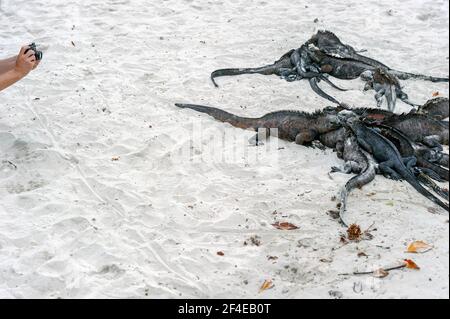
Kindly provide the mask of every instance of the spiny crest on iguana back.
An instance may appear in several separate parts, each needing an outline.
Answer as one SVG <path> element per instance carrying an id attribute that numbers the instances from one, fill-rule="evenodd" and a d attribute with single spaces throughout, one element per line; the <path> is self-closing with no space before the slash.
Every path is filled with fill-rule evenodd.
<path id="1" fill-rule="evenodd" d="M 410 113 L 394 114 L 396 116 L 389 119 L 392 121 L 397 121 L 416 120 L 424 120 L 430 123 L 432 123 L 438 125 L 442 125 L 442 123 L 427 116 L 427 115 L 415 112 L 408 112 Z"/>
<path id="2" fill-rule="evenodd" d="M 329 114 L 329 113 L 323 110 L 316 110 L 313 112 L 309 112 L 294 110 L 284 110 L 280 111 L 276 111 L 268 113 L 261 117 L 261 118 L 265 118 L 273 116 L 289 116 L 302 117 L 308 119 L 315 119 L 323 115 L 325 115 Z"/>

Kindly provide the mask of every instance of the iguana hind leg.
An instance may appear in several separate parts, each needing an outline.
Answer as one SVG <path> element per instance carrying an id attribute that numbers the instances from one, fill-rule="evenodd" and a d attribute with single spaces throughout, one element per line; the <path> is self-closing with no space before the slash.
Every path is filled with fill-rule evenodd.
<path id="1" fill-rule="evenodd" d="M 420 107 L 420 105 L 409 101 L 409 98 L 407 94 L 403 92 L 400 88 L 396 88 L 396 92 L 397 98 L 398 98 L 403 102 L 413 107 L 414 109 L 414 110 L 419 107 Z"/>
<path id="2" fill-rule="evenodd" d="M 295 139 L 295 143 L 299 145 L 303 145 L 308 144 L 315 140 L 317 136 L 318 135 L 316 131 L 312 130 L 306 130 L 308 131 L 303 131 L 297 134 Z"/>
<path id="3" fill-rule="evenodd" d="M 434 191 L 440 196 L 444 198 L 448 201 L 449 199 L 449 191 L 446 189 L 442 188 L 436 184 L 433 180 L 431 180 L 429 175 L 428 174 L 424 169 L 420 169 L 417 174 L 417 177 L 420 182 L 425 185 L 429 187 Z"/>

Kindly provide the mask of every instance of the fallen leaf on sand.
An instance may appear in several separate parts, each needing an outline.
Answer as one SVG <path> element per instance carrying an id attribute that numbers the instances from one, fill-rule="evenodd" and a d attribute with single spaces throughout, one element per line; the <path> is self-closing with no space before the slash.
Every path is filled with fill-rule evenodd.
<path id="1" fill-rule="evenodd" d="M 415 241 L 409 245 L 407 249 L 407 253 L 424 253 L 432 249 L 433 247 L 430 245 L 422 241 Z"/>
<path id="2" fill-rule="evenodd" d="M 377 278 L 384 278 L 388 276 L 389 274 L 389 272 L 382 268 L 379 269 L 373 272 L 373 276 Z"/>
<path id="3" fill-rule="evenodd" d="M 325 263 L 332 263 L 332 259 L 323 258 L 319 260 L 320 262 Z"/>
<path id="4" fill-rule="evenodd" d="M 409 259 L 405 259 L 404 261 L 405 263 L 405 267 L 409 269 L 413 269 L 420 270 L 420 267 L 413 261 Z"/>
<path id="5" fill-rule="evenodd" d="M 259 291 L 259 293 L 261 293 L 265 291 L 266 290 L 270 289 L 274 287 L 273 282 L 270 280 L 266 280 L 261 287 Z"/>
<path id="6" fill-rule="evenodd" d="M 362 235 L 362 232 L 360 226 L 356 224 L 351 224 L 347 230 L 347 236 L 349 240 L 360 240 Z"/>
<path id="7" fill-rule="evenodd" d="M 290 223 L 286 222 L 277 222 L 274 224 L 272 224 L 272 226 L 280 230 L 294 230 L 300 228 Z"/>
<path id="8" fill-rule="evenodd" d="M 223 253 L 225 252 L 220 251 L 219 252 L 218 250 L 217 255 L 222 256 L 226 255 Z"/>
<path id="9" fill-rule="evenodd" d="M 111 161 L 112 160 L 113 161 L 117 161 L 121 158 L 117 156 L 118 157 L 112 157 Z"/>
<path id="10" fill-rule="evenodd" d="M 433 97 L 436 97 L 440 95 L 440 92 L 438 91 L 434 92 L 432 94 Z"/>

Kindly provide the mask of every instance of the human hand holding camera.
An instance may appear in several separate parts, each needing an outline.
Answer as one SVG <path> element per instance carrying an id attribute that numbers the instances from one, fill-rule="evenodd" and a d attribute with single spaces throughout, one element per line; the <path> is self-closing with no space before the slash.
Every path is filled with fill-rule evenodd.
<path id="1" fill-rule="evenodd" d="M 43 53 L 37 49 L 35 43 L 22 47 L 18 55 L 16 56 L 1 60 L 0 61 L 0 91 L 1 91 L 17 82 L 25 77 L 29 72 L 37 67 L 43 57 Z"/>
<path id="2" fill-rule="evenodd" d="M 37 50 L 35 43 L 31 43 L 33 44 L 22 47 L 17 57 L 16 62 L 14 69 L 20 76 L 25 77 L 29 72 L 37 67 L 41 60 L 43 55 L 42 52 Z"/>

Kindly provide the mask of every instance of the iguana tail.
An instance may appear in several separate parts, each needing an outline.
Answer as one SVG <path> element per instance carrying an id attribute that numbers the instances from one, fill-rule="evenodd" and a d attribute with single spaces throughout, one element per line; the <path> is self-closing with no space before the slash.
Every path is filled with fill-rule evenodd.
<path id="1" fill-rule="evenodd" d="M 232 126 L 244 129 L 252 128 L 256 130 L 258 126 L 258 119 L 241 117 L 213 107 L 189 104 L 181 104 L 177 103 L 176 106 L 180 108 L 185 108 L 194 110 L 198 112 L 204 113 L 210 116 L 219 121 L 231 124 Z"/>
<path id="2" fill-rule="evenodd" d="M 422 167 L 426 169 L 429 169 L 434 172 L 441 178 L 446 181 L 449 181 L 449 171 L 446 169 L 436 164 L 432 163 L 425 159 L 421 158 L 419 159 L 418 157 L 418 164 Z"/>
<path id="3" fill-rule="evenodd" d="M 220 69 L 215 71 L 211 73 L 211 79 L 216 88 L 218 85 L 215 80 L 216 77 L 228 76 L 232 76 L 246 74 L 276 75 L 280 76 L 288 70 L 293 68 L 290 57 L 295 50 L 291 50 L 285 54 L 277 61 L 272 64 L 260 67 L 252 68 L 238 68 Z"/>
<path id="4" fill-rule="evenodd" d="M 449 192 L 448 190 L 441 187 L 434 182 L 428 175 L 423 172 L 420 172 L 417 177 L 420 182 L 429 187 L 440 196 L 447 200 L 448 202 L 449 198 Z"/>
<path id="5" fill-rule="evenodd" d="M 364 171 L 348 180 L 342 189 L 340 195 L 340 199 L 339 216 L 342 223 L 346 228 L 350 225 L 345 221 L 344 214 L 347 208 L 347 199 L 349 194 L 353 189 L 357 188 L 361 188 L 374 180 L 376 175 L 376 163 L 370 154 L 364 152 L 367 159 L 367 166 Z"/>
<path id="6" fill-rule="evenodd" d="M 281 76 L 281 72 L 278 66 L 275 64 L 265 66 L 256 68 L 240 68 L 220 69 L 215 71 L 211 73 L 211 79 L 215 87 L 219 87 L 214 78 L 225 76 L 231 76 L 247 74 L 251 74 L 272 75 L 276 75 Z"/>
<path id="7" fill-rule="evenodd" d="M 403 167 L 399 168 L 398 172 L 400 173 L 403 179 L 404 179 L 412 186 L 421 194 L 430 200 L 443 208 L 448 212 L 449 210 L 449 205 L 445 203 L 431 193 L 426 189 L 418 182 L 416 178 L 407 168 L 403 166 Z"/>
<path id="8" fill-rule="evenodd" d="M 419 74 L 404 72 L 391 69 L 390 72 L 394 75 L 401 80 L 416 79 L 434 82 L 436 83 L 439 82 L 449 82 L 449 78 L 447 77 L 436 77 Z"/>

